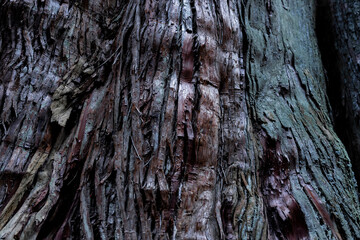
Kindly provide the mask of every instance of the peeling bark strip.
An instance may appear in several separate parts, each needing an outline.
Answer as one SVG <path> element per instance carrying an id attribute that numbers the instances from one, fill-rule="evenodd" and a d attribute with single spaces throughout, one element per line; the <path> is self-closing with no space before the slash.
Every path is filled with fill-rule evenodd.
<path id="1" fill-rule="evenodd" d="M 355 182 L 349 159 L 343 145 L 334 132 L 329 115 L 323 70 L 314 30 L 315 1 L 260 0 L 200 1 L 191 0 L 149 1 L 66 1 L 47 0 L 43 1 L 0 1 L 0 166 L 0 239 L 355 239 L 360 238 L 360 212 Z"/>
<path id="2" fill-rule="evenodd" d="M 292 196 L 289 176 L 291 173 L 290 165 L 291 165 L 290 159 L 286 159 L 283 155 L 279 141 L 274 142 L 270 139 L 268 139 L 263 146 L 265 152 L 263 171 L 260 175 L 263 177 L 262 190 L 267 211 L 267 215 L 269 216 L 269 224 L 270 238 L 275 239 L 309 239 L 309 231 L 306 223 L 304 214 L 295 198 Z"/>

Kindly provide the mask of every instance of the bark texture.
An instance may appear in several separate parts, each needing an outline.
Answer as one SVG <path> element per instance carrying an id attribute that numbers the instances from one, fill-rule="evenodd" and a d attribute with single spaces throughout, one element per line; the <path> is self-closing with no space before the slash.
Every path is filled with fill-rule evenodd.
<path id="1" fill-rule="evenodd" d="M 315 4 L 314 0 L 296 1 L 284 0 L 202 1 L 188 0 L 150 1 L 99 1 L 18 1 L 0 1 L 0 93 L 1 119 L 0 204 L 0 239 L 41 239 L 360 239 L 359 205 L 355 179 L 346 150 L 334 131 L 330 120 L 325 78 L 315 34 Z"/>
<path id="2" fill-rule="evenodd" d="M 338 1 L 330 0 L 324 0 L 319 2 L 318 15 L 319 39 L 322 49 L 322 53 L 324 65 L 328 73 L 328 84 L 329 94 L 333 108 L 335 125 L 335 128 L 346 147 L 352 161 L 353 167 L 358 183 L 360 182 L 360 99 L 359 95 L 360 89 L 360 43 L 359 39 L 360 35 L 360 5 L 359 1 L 342 0 Z"/>

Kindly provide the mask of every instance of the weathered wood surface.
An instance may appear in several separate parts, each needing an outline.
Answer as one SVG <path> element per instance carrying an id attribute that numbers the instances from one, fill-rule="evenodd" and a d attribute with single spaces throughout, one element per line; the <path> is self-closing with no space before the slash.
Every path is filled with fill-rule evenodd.
<path id="1" fill-rule="evenodd" d="M 240 1 L 138 1 L 0 1 L 0 122 L 1 143 L 0 148 L 0 238 L 41 239 L 342 239 L 360 239 L 359 205 L 355 179 L 347 152 L 335 133 L 329 115 L 329 102 L 326 95 L 325 78 L 315 35 L 315 1 L 266 0 Z"/>
<path id="2" fill-rule="evenodd" d="M 342 0 L 337 1 L 333 0 L 322 0 L 319 5 L 318 11 L 319 33 L 318 37 L 322 48 L 322 58 L 328 74 L 329 95 L 333 108 L 333 112 L 336 130 L 346 147 L 352 161 L 353 167 L 358 183 L 360 182 L 360 100 L 359 96 L 360 88 L 360 12 L 360 5 L 359 1 Z"/>

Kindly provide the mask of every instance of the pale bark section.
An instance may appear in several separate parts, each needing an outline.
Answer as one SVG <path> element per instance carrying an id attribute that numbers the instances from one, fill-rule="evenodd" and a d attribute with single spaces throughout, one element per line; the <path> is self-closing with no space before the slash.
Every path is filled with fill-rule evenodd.
<path id="1" fill-rule="evenodd" d="M 192 1 L 139 1 L 83 1 L 74 3 L 51 1 L 1 2 L 1 34 L 0 77 L 5 80 L 0 85 L 1 122 L 0 201 L 0 238 L 32 239 L 240 239 L 355 238 L 359 236 L 358 205 L 354 179 L 345 150 L 333 131 L 327 113 L 323 75 L 314 32 L 313 1 Z"/>

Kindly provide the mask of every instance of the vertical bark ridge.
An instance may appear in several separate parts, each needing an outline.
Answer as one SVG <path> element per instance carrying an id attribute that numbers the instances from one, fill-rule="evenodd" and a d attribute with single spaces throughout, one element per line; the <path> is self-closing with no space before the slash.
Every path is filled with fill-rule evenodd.
<path id="1" fill-rule="evenodd" d="M 216 55 L 219 71 L 219 76 L 221 111 L 220 132 L 221 138 L 221 142 L 219 151 L 220 157 L 218 178 L 221 189 L 218 199 L 220 206 L 221 215 L 220 228 L 226 239 L 235 239 L 242 238 L 258 239 L 266 237 L 266 220 L 263 214 L 263 202 L 259 195 L 258 182 L 256 171 L 251 171 L 257 166 L 256 146 L 253 142 L 255 136 L 252 129 L 252 124 L 248 114 L 246 95 L 247 84 L 245 80 L 245 59 L 243 54 L 246 50 L 243 32 L 244 29 L 242 11 L 245 6 L 241 3 L 235 1 L 231 1 L 227 4 L 222 2 L 218 4 L 219 13 L 217 17 L 220 19 L 222 28 L 218 34 L 219 38 L 216 42 L 220 42 L 219 51 Z"/>

